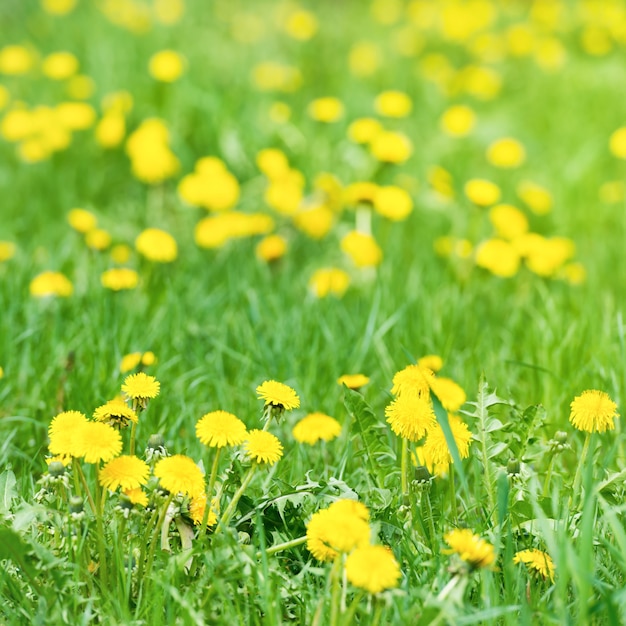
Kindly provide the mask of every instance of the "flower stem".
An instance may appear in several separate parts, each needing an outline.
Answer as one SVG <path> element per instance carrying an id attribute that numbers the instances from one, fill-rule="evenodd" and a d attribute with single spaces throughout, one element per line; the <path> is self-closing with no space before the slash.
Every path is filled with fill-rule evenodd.
<path id="1" fill-rule="evenodd" d="M 78 475 L 84 489 L 91 509 L 93 513 L 97 516 L 97 508 L 88 485 L 83 471 L 79 462 L 76 458 L 74 463 L 73 463 L 75 470 Z"/>
<path id="2" fill-rule="evenodd" d="M 98 546 L 98 550 L 100 557 L 100 580 L 104 589 L 108 588 L 108 572 L 106 550 L 106 544 L 104 532 L 103 518 L 104 496 L 103 492 L 105 488 L 100 486 L 97 478 L 96 483 L 96 507 L 94 511 L 96 519 L 96 523 Z M 99 469 L 96 465 L 96 476 L 98 477 L 99 473 Z"/>
<path id="3" fill-rule="evenodd" d="M 131 456 L 135 454 L 135 447 L 136 431 L 137 423 L 132 421 L 130 437 L 129 453 Z"/>
<path id="4" fill-rule="evenodd" d="M 250 468 L 237 491 L 234 495 L 223 515 L 215 531 L 214 535 L 218 534 L 229 522 L 236 508 L 238 502 L 247 487 L 251 481 L 259 464 L 254 463 Z"/>
<path id="5" fill-rule="evenodd" d="M 550 483 L 553 471 L 554 461 L 556 454 L 553 452 L 549 462 L 543 487 L 542 494 L 544 498 L 548 496 L 549 488 Z"/>
<path id="6" fill-rule="evenodd" d="M 403 504 L 408 500 L 409 493 L 408 480 L 408 439 L 402 438 L 401 463 L 401 489 Z"/>
<path id="7" fill-rule="evenodd" d="M 283 543 L 277 544 L 266 549 L 265 552 L 268 557 L 279 552 L 299 546 L 304 544 L 307 540 L 307 536 L 303 536 Z M 257 553 L 257 557 L 261 556 L 259 551 L 259 553 Z"/>
<path id="8" fill-rule="evenodd" d="M 151 570 L 157 543 L 161 529 L 166 518 L 169 507 L 173 499 L 175 494 L 170 493 L 165 503 L 160 512 L 158 520 L 153 530 L 151 542 L 149 548 L 145 572 L 149 575 Z"/>
<path id="9" fill-rule="evenodd" d="M 331 572 L 331 599 L 330 626 L 338 626 L 340 594 L 341 589 L 340 586 L 341 573 L 343 557 L 341 553 L 338 553 L 333 564 Z"/>
<path id="10" fill-rule="evenodd" d="M 569 499 L 568 506 L 570 510 L 575 500 L 578 501 L 577 494 L 579 490 L 582 477 L 582 471 L 589 449 L 591 437 L 591 433 L 587 433 L 581 454 L 579 458 L 576 472 L 572 488 L 572 492 Z"/>
<path id="11" fill-rule="evenodd" d="M 208 518 L 211 508 L 212 498 L 211 498 L 214 486 L 216 481 L 220 455 L 222 450 L 219 446 L 216 450 L 212 465 L 209 481 L 206 492 L 206 500 L 201 527 L 199 533 L 199 539 L 201 540 L 205 537 Z"/>

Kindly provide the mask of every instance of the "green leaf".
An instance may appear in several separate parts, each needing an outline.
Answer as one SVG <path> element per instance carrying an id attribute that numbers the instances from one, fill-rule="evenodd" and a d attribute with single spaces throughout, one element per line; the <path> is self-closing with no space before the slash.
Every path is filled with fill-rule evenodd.
<path id="1" fill-rule="evenodd" d="M 368 472 L 371 478 L 379 488 L 385 488 L 384 479 L 387 473 L 386 469 L 394 465 L 396 458 L 386 443 L 388 434 L 386 424 L 376 417 L 373 411 L 360 393 L 349 389 L 344 385 L 344 404 L 356 425 L 356 434 L 359 438 L 363 446 L 362 454 L 366 457 Z"/>
<path id="2" fill-rule="evenodd" d="M 0 515 L 5 517 L 11 513 L 11 508 L 13 500 L 17 499 L 18 497 L 16 486 L 16 477 L 12 470 L 8 467 L 0 476 Z"/>

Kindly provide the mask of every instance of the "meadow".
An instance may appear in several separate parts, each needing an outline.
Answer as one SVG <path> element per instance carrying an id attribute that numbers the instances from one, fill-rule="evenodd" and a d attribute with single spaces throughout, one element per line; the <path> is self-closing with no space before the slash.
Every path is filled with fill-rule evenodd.
<path id="1" fill-rule="evenodd" d="M 626 72 L 626 4 L 621 0 L 319 0 L 2 0 L 0 14 L 0 624 L 314 624 L 617 624 L 626 622 L 625 437 L 620 416 L 626 391 L 626 118 L 623 101 Z"/>

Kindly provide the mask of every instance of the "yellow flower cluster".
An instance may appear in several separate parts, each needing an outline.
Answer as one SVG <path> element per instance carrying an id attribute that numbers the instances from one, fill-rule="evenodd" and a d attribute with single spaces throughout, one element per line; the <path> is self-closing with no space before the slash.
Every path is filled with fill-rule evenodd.
<path id="1" fill-rule="evenodd" d="M 423 445 L 418 450 L 418 461 L 429 468 L 430 472 L 439 473 L 447 471 L 449 465 L 453 460 L 442 428 L 436 419 L 431 398 L 431 393 L 436 396 L 448 413 L 448 422 L 458 450 L 460 458 L 468 458 L 471 438 L 471 433 L 466 425 L 456 413 L 466 401 L 466 395 L 463 389 L 452 379 L 437 376 L 428 365 L 432 365 L 436 370 L 442 366 L 441 358 L 436 355 L 429 355 L 414 365 L 410 365 L 396 373 L 393 379 L 392 393 L 396 396 L 385 409 L 386 420 L 395 434 L 411 442 L 419 442 L 425 438 Z"/>

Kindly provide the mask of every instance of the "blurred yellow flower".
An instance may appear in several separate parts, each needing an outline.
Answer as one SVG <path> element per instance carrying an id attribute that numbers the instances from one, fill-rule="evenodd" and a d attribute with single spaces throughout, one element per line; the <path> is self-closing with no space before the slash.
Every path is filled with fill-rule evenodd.
<path id="1" fill-rule="evenodd" d="M 383 130 L 382 124 L 376 118 L 369 118 L 368 117 L 355 119 L 348 127 L 348 136 L 353 142 L 361 144 L 368 144 L 375 138 L 377 134 Z"/>
<path id="2" fill-rule="evenodd" d="M 170 83 L 176 81 L 184 72 L 186 63 L 185 58 L 179 53 L 173 50 L 163 50 L 156 53 L 150 58 L 149 67 L 149 71 L 152 77 L 158 81 Z"/>
<path id="3" fill-rule="evenodd" d="M 46 271 L 36 276 L 31 282 L 29 288 L 30 294 L 35 297 L 41 298 L 50 296 L 67 297 L 71 296 L 73 292 L 73 286 L 69 279 L 63 273 L 51 271 Z"/>
<path id="4" fill-rule="evenodd" d="M 381 263 L 383 256 L 382 250 L 372 235 L 352 230 L 341 239 L 341 248 L 351 259 L 358 268 L 375 267 Z"/>
<path id="5" fill-rule="evenodd" d="M 41 4 L 43 9 L 48 13 L 54 15 L 65 15 L 71 12 L 75 7 L 77 3 L 77 0 L 41 0 Z"/>
<path id="6" fill-rule="evenodd" d="M 32 69 L 35 60 L 33 52 L 27 47 L 19 45 L 7 45 L 0 49 L 0 73 L 14 76 L 26 74 Z"/>
<path id="7" fill-rule="evenodd" d="M 65 80 L 77 73 L 79 66 L 78 60 L 75 55 L 66 51 L 52 53 L 45 57 L 42 63 L 42 71 L 45 76 L 54 80 Z"/>
<path id="8" fill-rule="evenodd" d="M 370 145 L 370 149 L 373 156 L 379 161 L 389 163 L 402 163 L 408 160 L 412 154 L 413 150 L 412 144 L 406 135 L 393 131 L 382 131 L 375 136 Z"/>
<path id="9" fill-rule="evenodd" d="M 97 217 L 91 212 L 85 209 L 80 208 L 76 208 L 69 211 L 67 215 L 67 221 L 73 229 L 80 233 L 86 233 L 97 227 Z"/>
<path id="10" fill-rule="evenodd" d="M 364 545 L 356 548 L 347 556 L 345 564 L 346 575 L 349 582 L 355 586 L 363 589 L 372 594 L 376 594 L 387 589 L 397 587 L 401 574 L 399 565 L 390 549 L 384 546 L 372 545 Z"/>
<path id="11" fill-rule="evenodd" d="M 526 158 L 526 152 L 524 146 L 517 140 L 509 137 L 505 137 L 492 142 L 488 147 L 486 155 L 489 162 L 496 167 L 507 169 L 516 168 L 523 164 Z"/>
<path id="12" fill-rule="evenodd" d="M 440 119 L 440 127 L 447 135 L 455 137 L 460 137 L 468 135 L 473 129 L 476 123 L 476 115 L 472 109 L 465 105 L 453 105 L 444 112 Z"/>
<path id="13" fill-rule="evenodd" d="M 147 259 L 154 262 L 167 263 L 174 261 L 178 255 L 178 247 L 175 239 L 168 232 L 155 228 L 148 228 L 140 233 L 135 242 L 135 246 L 138 252 Z"/>
<path id="14" fill-rule="evenodd" d="M 341 424 L 335 419 L 325 414 L 318 412 L 309 414 L 296 423 L 292 431 L 293 436 L 298 442 L 313 445 L 321 440 L 326 441 L 330 441 L 341 435 Z"/>
<path id="15" fill-rule="evenodd" d="M 447 554 L 455 553 L 472 567 L 477 568 L 489 567 L 495 560 L 495 554 L 494 547 L 487 541 L 474 534 L 468 529 L 456 529 L 447 533 L 443 538 L 450 547 L 450 549 L 442 551 Z"/>
<path id="16" fill-rule="evenodd" d="M 622 159 L 626 159 L 626 126 L 618 129 L 611 134 L 609 142 L 609 147 L 612 154 L 618 158 Z"/>
<path id="17" fill-rule="evenodd" d="M 102 286 L 113 291 L 130 290 L 137 287 L 139 279 L 137 272 L 133 269 L 120 267 L 122 268 L 112 268 L 103 272 L 101 275 L 101 282 Z"/>
<path id="18" fill-rule="evenodd" d="M 376 112 L 381 116 L 393 118 L 403 118 L 408 116 L 411 112 L 413 107 L 411 98 L 405 93 L 400 91 L 389 90 L 381 93 L 376 97 L 374 105 Z"/>
<path id="19" fill-rule="evenodd" d="M 349 389 L 357 390 L 369 383 L 370 378 L 362 374 L 347 374 L 340 376 L 337 380 L 337 382 L 340 386 L 345 384 Z"/>
<path id="20" fill-rule="evenodd" d="M 549 555 L 546 553 L 537 549 L 530 549 L 517 552 L 514 557 L 513 562 L 517 564 L 522 563 L 527 567 L 529 571 L 539 574 L 544 579 L 549 578 L 553 583 L 555 568 L 554 563 Z"/>
<path id="21" fill-rule="evenodd" d="M 7 261 L 14 257 L 16 250 L 16 246 L 13 242 L 5 241 L 0 241 L 0 263 Z"/>
<path id="22" fill-rule="evenodd" d="M 295 40 L 306 41 L 312 38 L 316 33 L 318 29 L 318 21 L 315 15 L 309 11 L 301 9 L 291 12 L 287 18 L 284 27 L 286 33 Z"/>
<path id="23" fill-rule="evenodd" d="M 307 111 L 310 117 L 317 121 L 328 123 L 332 123 L 338 121 L 344 114 L 344 105 L 338 98 L 332 97 L 324 97 L 313 100 L 308 106 Z"/>
<path id="24" fill-rule="evenodd" d="M 346 291 L 350 283 L 350 277 L 348 273 L 338 268 L 322 268 L 314 272 L 309 281 L 309 287 L 317 298 L 323 298 L 329 295 L 333 295 L 338 297 L 342 297 Z"/>
<path id="25" fill-rule="evenodd" d="M 490 239 L 479 244 L 476 250 L 476 265 L 487 270 L 496 276 L 504 278 L 509 278 L 513 276 L 518 272 L 521 260 L 519 254 L 514 245 L 504 240 L 498 239 Z"/>
<path id="26" fill-rule="evenodd" d="M 446 465 L 453 462 L 443 430 L 438 422 L 433 427 L 429 429 L 423 448 L 424 455 L 433 466 Z M 457 416 L 450 414 L 448 416 L 449 425 L 461 459 L 468 458 L 472 434 L 465 423 Z"/>
<path id="27" fill-rule="evenodd" d="M 482 179 L 471 179 L 465 184 L 464 189 L 465 194 L 468 199 L 475 204 L 482 207 L 487 207 L 495 204 L 500 200 L 501 194 L 500 188 L 494 183 L 488 180 Z"/>
<path id="28" fill-rule="evenodd" d="M 392 185 L 379 187 L 374 197 L 373 205 L 376 212 L 385 217 L 393 221 L 403 221 L 409 216 L 413 209 L 413 201 L 410 195 L 405 189 Z"/>

